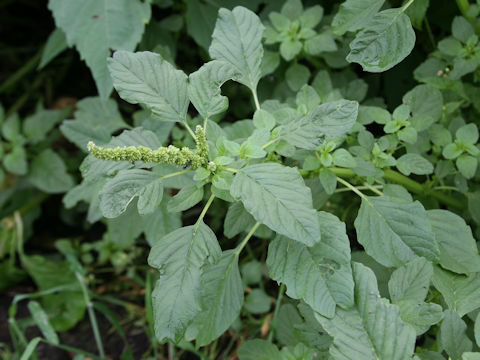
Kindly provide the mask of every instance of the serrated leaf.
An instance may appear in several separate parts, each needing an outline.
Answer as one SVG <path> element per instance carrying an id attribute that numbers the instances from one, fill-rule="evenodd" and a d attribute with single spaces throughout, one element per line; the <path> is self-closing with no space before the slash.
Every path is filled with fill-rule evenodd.
<path id="1" fill-rule="evenodd" d="M 403 360 L 412 357 L 415 344 L 415 330 L 401 320 L 399 308 L 384 301 L 379 295 L 374 274 L 370 269 L 358 263 L 353 263 L 353 270 L 355 285 L 355 305 L 349 310 L 338 308 L 335 315 L 331 320 L 315 313 L 316 318 L 325 329 L 334 339 L 333 343 L 330 347 L 330 354 L 334 360 L 376 360 L 380 359 Z"/>
<path id="2" fill-rule="evenodd" d="M 392 274 L 388 284 L 390 296 L 393 303 L 405 300 L 420 302 L 424 301 L 428 292 L 430 281 L 433 275 L 433 267 L 430 262 L 423 258 L 418 258 L 395 270 Z"/>
<path id="3" fill-rule="evenodd" d="M 414 259 L 418 256 L 422 256 L 429 260 L 436 260 L 439 256 L 439 248 L 427 217 L 427 214 L 421 203 L 417 201 L 409 203 L 398 199 L 385 196 L 379 197 L 367 197 L 363 199 L 355 224 L 359 241 L 363 246 L 368 254 L 381 264 L 388 267 L 398 267 Z"/>
<path id="4" fill-rule="evenodd" d="M 207 119 L 214 115 L 221 113 L 228 108 L 228 98 L 221 95 L 220 87 L 227 81 L 237 78 L 239 75 L 236 69 L 228 63 L 222 61 L 214 60 L 205 64 L 197 71 L 189 75 L 188 93 L 190 100 L 202 117 Z"/>
<path id="5" fill-rule="evenodd" d="M 264 27 L 257 15 L 253 12 L 243 7 L 237 6 L 232 11 L 222 8 L 219 11 L 212 37 L 212 42 L 209 49 L 210 56 L 214 59 L 222 60 L 232 65 L 241 75 L 237 80 L 255 92 L 259 80 L 261 76 L 261 65 L 263 54 L 263 48 L 261 43 Z"/>
<path id="6" fill-rule="evenodd" d="M 72 176 L 68 174 L 67 169 L 61 157 L 48 148 L 34 158 L 28 176 L 29 181 L 36 187 L 41 190 L 48 193 L 60 193 L 65 192 L 75 185 Z"/>
<path id="7" fill-rule="evenodd" d="M 467 274 L 480 271 L 480 257 L 476 243 L 470 228 L 460 216 L 446 210 L 437 209 L 427 211 L 428 217 L 439 246 L 440 254 L 439 261 L 441 266 L 454 272 Z"/>
<path id="8" fill-rule="evenodd" d="M 433 285 L 438 289 L 443 296 L 449 309 L 456 311 L 461 316 L 480 307 L 480 273 L 474 273 L 467 276 L 457 274 L 444 270 L 439 267 L 434 267 L 434 276 L 432 280 Z"/>
<path id="9" fill-rule="evenodd" d="M 203 270 L 201 277 L 202 295 L 201 301 L 202 305 L 202 310 L 195 321 L 198 333 L 196 337 L 197 346 L 204 346 L 220 336 L 233 322 L 239 314 L 244 301 L 243 286 L 238 267 L 238 254 L 234 248 L 233 250 L 224 251 L 220 257 L 215 263 L 207 265 Z"/>
<path id="10" fill-rule="evenodd" d="M 358 114 L 358 103 L 355 101 L 341 100 L 320 105 L 303 117 L 298 117 L 281 128 L 280 132 L 280 136 L 289 143 L 298 147 L 309 150 L 314 150 L 322 143 L 324 138 L 336 137 L 340 137 L 346 134 L 354 125 Z"/>
<path id="11" fill-rule="evenodd" d="M 80 54 L 91 70 L 101 97 L 107 99 L 112 89 L 112 81 L 107 68 L 107 59 L 110 54 L 110 50 L 124 50 L 133 51 L 136 45 L 140 40 L 146 24 L 150 19 L 151 12 L 150 3 L 137 0 L 107 0 L 103 1 L 87 0 L 79 2 L 75 0 L 49 0 L 48 8 L 52 11 L 57 27 L 62 29 L 66 36 L 69 46 L 75 45 Z"/>
<path id="12" fill-rule="evenodd" d="M 113 80 L 113 85 L 121 97 L 128 102 L 135 104 L 144 104 L 160 121 L 185 122 L 189 101 L 187 91 L 187 77 L 183 71 L 177 70 L 168 62 L 159 55 L 151 52 L 141 52 L 133 53 L 126 51 L 116 51 L 112 58 L 108 58 L 108 67 Z"/>
<path id="13" fill-rule="evenodd" d="M 415 33 L 412 28 L 409 17 L 402 12 L 402 9 L 387 9 L 375 15 L 368 24 L 365 29 L 360 32 L 350 44 L 351 50 L 346 59 L 350 62 L 355 62 L 361 64 L 364 71 L 373 72 L 382 72 L 391 68 L 397 64 L 410 54 L 415 43 Z"/>
<path id="14" fill-rule="evenodd" d="M 342 35 L 348 31 L 355 31 L 361 29 L 370 22 L 372 18 L 382 6 L 385 0 L 346 0 L 341 4 L 338 12 L 335 16 L 332 22 L 332 28 L 335 34 Z"/>
<path id="15" fill-rule="evenodd" d="M 177 342 L 181 339 L 188 325 L 201 310 L 200 303 L 200 292 L 202 286 L 200 280 L 202 266 L 206 263 L 214 261 L 220 256 L 221 251 L 214 233 L 202 221 L 198 227 L 189 226 L 178 229 L 156 241 L 150 252 L 148 259 L 149 265 L 160 270 L 160 278 L 155 287 L 152 297 L 155 322 L 155 334 L 159 341 L 171 340 Z"/>
<path id="16" fill-rule="evenodd" d="M 472 343 L 466 334 L 467 326 L 456 311 L 446 310 L 445 313 L 444 318 L 440 327 L 440 335 L 438 339 L 440 344 L 452 360 L 461 360 L 464 352 L 472 351 Z"/>
<path id="17" fill-rule="evenodd" d="M 248 166 L 242 169 L 236 174 L 231 187 L 231 194 L 242 201 L 247 211 L 252 214 L 256 221 L 261 222 L 280 234 L 311 246 L 320 240 L 320 232 L 317 215 L 312 205 L 311 192 L 296 169 L 286 167 L 276 163 L 262 163 Z"/>
<path id="18" fill-rule="evenodd" d="M 147 214 L 151 213 L 157 208 L 161 201 L 163 196 L 163 185 L 161 177 L 150 171 L 139 169 L 126 169 L 118 172 L 116 176 L 106 182 L 100 194 L 101 205 L 100 205 L 103 215 L 108 218 L 115 218 L 125 211 L 127 207 L 134 198 L 138 197 L 137 207 L 140 214 Z"/>
<path id="19" fill-rule="evenodd" d="M 267 261 L 270 276 L 274 280 L 285 283 L 287 287 L 287 295 L 296 299 L 302 299 L 317 312 L 324 316 L 331 318 L 335 313 L 336 304 L 344 308 L 348 308 L 353 305 L 353 282 L 350 265 L 350 256 L 349 241 L 345 231 L 345 225 L 334 216 L 325 212 L 320 212 L 318 216 L 321 227 L 322 241 L 311 247 L 279 235 L 269 246 Z"/>

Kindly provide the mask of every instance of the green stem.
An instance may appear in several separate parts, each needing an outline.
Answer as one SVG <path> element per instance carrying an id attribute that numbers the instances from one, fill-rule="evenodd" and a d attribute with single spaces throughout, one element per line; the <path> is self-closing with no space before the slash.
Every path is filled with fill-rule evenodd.
<path id="1" fill-rule="evenodd" d="M 275 306 L 275 308 L 272 321 L 270 327 L 270 332 L 268 338 L 268 342 L 272 342 L 275 329 L 276 325 L 276 323 L 280 307 L 283 297 L 285 290 L 285 285 L 283 282 L 280 287 Z"/>
<path id="2" fill-rule="evenodd" d="M 261 149 L 263 150 L 266 149 L 266 148 L 280 140 L 280 137 L 278 137 L 276 138 L 271 140 L 267 143 L 264 145 L 263 145 Z"/>
<path id="3" fill-rule="evenodd" d="M 184 122 L 182 122 L 182 123 L 191 136 L 195 139 L 196 139 L 196 138 L 195 134 L 186 121 Z"/>
<path id="4" fill-rule="evenodd" d="M 256 89 L 251 91 L 253 95 L 254 101 L 256 108 L 256 110 L 259 110 L 260 108 L 260 106 L 257 94 Z"/>
<path id="5" fill-rule="evenodd" d="M 468 11 L 470 7 L 470 4 L 468 0 L 456 0 L 457 5 L 459 9 L 463 16 L 470 20 L 471 20 L 471 18 L 467 16 Z"/>
<path id="6" fill-rule="evenodd" d="M 185 170 L 184 170 L 168 174 L 160 177 L 160 179 L 164 179 L 169 178 L 176 176 L 178 176 L 192 171 L 192 169 L 187 169 Z"/>
<path id="7" fill-rule="evenodd" d="M 94 336 L 99 353 L 99 357 L 104 358 L 105 356 L 104 349 L 99 330 L 98 325 L 91 300 L 88 293 L 88 290 L 84 282 L 82 275 L 76 272 L 75 275 L 80 285 L 86 305 Z"/>
<path id="8" fill-rule="evenodd" d="M 198 227 L 206 214 L 215 197 L 215 196 L 213 193 L 208 200 L 201 213 L 194 226 L 194 232 L 196 232 L 198 228 Z"/>
<path id="9" fill-rule="evenodd" d="M 4 93 L 10 88 L 12 87 L 25 76 L 31 71 L 35 69 L 42 56 L 43 48 L 41 48 L 33 57 L 18 70 L 5 81 L 0 87 L 0 93 Z"/>
<path id="10" fill-rule="evenodd" d="M 368 201 L 368 198 L 360 191 L 354 186 L 345 180 L 340 177 L 337 176 L 337 181 L 341 183 L 358 195 L 358 196 L 367 201 Z"/>
<path id="11" fill-rule="evenodd" d="M 364 185 L 367 188 L 373 192 L 380 196 L 383 196 L 384 195 L 383 192 L 382 192 L 376 188 L 369 184 L 365 182 Z"/>
<path id="12" fill-rule="evenodd" d="M 401 9 L 401 11 L 402 13 L 406 11 L 409 6 L 415 1 L 413 0 L 409 0 Z"/>
<path id="13" fill-rule="evenodd" d="M 440 202 L 446 205 L 456 208 L 460 210 L 464 209 L 464 206 L 462 202 L 446 194 L 431 189 L 427 189 L 421 184 L 393 170 L 384 170 L 384 178 L 389 181 L 403 186 L 412 193 L 420 195 L 425 195 L 432 196 Z M 333 168 L 328 168 L 338 176 L 336 177 L 345 178 L 352 178 L 358 176 L 353 171 L 349 169 L 332 167 Z"/>
<path id="14" fill-rule="evenodd" d="M 223 167 L 223 166 L 219 169 L 227 171 L 234 173 L 236 173 L 240 170 L 236 169 L 227 167 Z"/>
<path id="15" fill-rule="evenodd" d="M 368 186 L 370 187 L 364 186 L 357 186 L 356 188 L 359 190 L 370 190 L 371 187 L 375 188 L 376 189 L 381 189 L 384 187 L 381 185 L 377 185 L 375 186 Z M 338 193 L 352 191 L 350 188 L 338 188 L 340 189 L 336 189 L 334 193 Z"/>
<path id="16" fill-rule="evenodd" d="M 237 257 L 246 245 L 255 232 L 261 224 L 258 221 L 251 229 L 249 232 L 242 241 L 237 248 L 235 252 L 236 254 Z"/>

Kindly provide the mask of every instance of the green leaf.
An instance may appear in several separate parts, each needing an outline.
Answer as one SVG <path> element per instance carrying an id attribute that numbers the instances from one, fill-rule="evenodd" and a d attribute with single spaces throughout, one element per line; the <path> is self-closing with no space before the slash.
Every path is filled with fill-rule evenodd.
<path id="1" fill-rule="evenodd" d="M 277 347 L 270 342 L 265 340 L 257 339 L 249 340 L 243 343 L 241 347 L 238 350 L 238 355 L 240 360 L 264 360 L 281 359 L 281 354 Z"/>
<path id="2" fill-rule="evenodd" d="M 35 323 L 39 328 L 42 334 L 46 340 L 54 344 L 59 344 L 59 340 L 58 336 L 53 328 L 50 323 L 47 315 L 39 303 L 35 301 L 30 301 L 28 304 L 28 308 L 32 316 Z"/>
<path id="3" fill-rule="evenodd" d="M 281 128 L 280 133 L 283 139 L 298 147 L 309 150 L 314 150 L 323 142 L 323 138 L 340 137 L 348 133 L 355 123 L 358 113 L 358 103 L 355 101 L 342 100 L 323 104 L 319 106 L 305 116 L 297 118 Z"/>
<path id="4" fill-rule="evenodd" d="M 475 340 L 478 346 L 480 343 L 480 311 L 476 318 L 474 328 L 474 332 Z"/>
<path id="5" fill-rule="evenodd" d="M 39 70 L 45 67 L 52 60 L 58 55 L 68 48 L 68 46 L 66 37 L 64 32 L 60 29 L 56 28 L 50 35 L 47 41 L 43 50 L 41 59 L 38 68 Z"/>
<path id="6" fill-rule="evenodd" d="M 108 58 L 108 68 L 112 77 L 114 87 L 123 99 L 133 104 L 143 104 L 160 120 L 164 121 L 181 122 L 185 122 L 189 101 L 187 91 L 187 77 L 183 71 L 176 69 L 159 55 L 151 52 L 141 52 L 133 53 L 126 51 L 116 51 L 112 58 Z"/>
<path id="7" fill-rule="evenodd" d="M 430 0 L 416 0 L 406 9 L 405 13 L 409 16 L 413 26 L 421 31 L 423 21 L 426 15 L 427 10 L 430 4 Z M 409 0 L 404 0 L 402 5 L 405 5 Z"/>
<path id="8" fill-rule="evenodd" d="M 25 175 L 28 170 L 27 155 L 24 147 L 20 145 L 17 145 L 13 147 L 11 152 L 4 156 L 3 160 L 3 164 L 8 172 L 19 175 Z"/>
<path id="9" fill-rule="evenodd" d="M 413 117 L 421 119 L 424 118 L 430 118 L 432 123 L 440 119 L 443 112 L 443 97 L 441 91 L 432 86 L 423 84 L 417 86 L 405 94 L 402 99 L 404 104 L 409 106 Z M 425 128 L 416 129 L 422 132 Z"/>
<path id="10" fill-rule="evenodd" d="M 367 25 L 382 6 L 385 0 L 346 0 L 341 4 L 338 12 L 335 16 L 332 22 L 332 27 L 335 34 L 342 35 L 346 32 L 359 30 Z"/>
<path id="11" fill-rule="evenodd" d="M 36 348 L 42 339 L 41 337 L 36 337 L 31 340 L 30 340 L 21 356 L 20 360 L 29 360 L 34 352 Z"/>
<path id="12" fill-rule="evenodd" d="M 326 193 L 331 195 L 335 192 L 337 185 L 337 176 L 331 171 L 327 168 L 322 168 L 319 173 L 319 178 L 322 185 Z"/>
<path id="13" fill-rule="evenodd" d="M 375 15 L 363 31 L 357 34 L 355 38 L 350 44 L 351 51 L 347 57 L 347 61 L 359 63 L 363 68 L 364 71 L 373 72 L 382 72 L 391 68 L 403 60 L 412 50 L 415 43 L 415 34 L 413 30 L 408 16 L 403 13 L 401 9 L 387 9 Z"/>
<path id="14" fill-rule="evenodd" d="M 443 310 L 440 305 L 433 303 L 418 302 L 413 300 L 402 300 L 395 305 L 399 305 L 402 320 L 406 323 L 414 328 L 417 336 L 419 336 L 428 331 L 431 326 L 436 324 L 442 320 L 443 316 Z"/>
<path id="15" fill-rule="evenodd" d="M 285 79 L 290 89 L 294 91 L 298 91 L 303 85 L 307 84 L 311 74 L 309 69 L 305 66 L 297 63 L 294 63 L 286 70 L 285 75 Z"/>
<path id="16" fill-rule="evenodd" d="M 185 19 L 187 27 L 187 31 L 197 44 L 207 51 L 211 42 L 211 38 L 215 25 L 215 18 L 217 14 L 217 8 L 209 3 L 203 3 L 197 0 L 186 0 L 186 8 Z"/>
<path id="17" fill-rule="evenodd" d="M 167 208 L 169 212 L 180 212 L 188 209 L 194 206 L 202 200 L 204 192 L 202 187 L 198 187 L 195 185 L 190 185 L 181 189 L 179 193 L 178 193 L 168 201 Z"/>
<path id="18" fill-rule="evenodd" d="M 443 270 L 439 267 L 434 267 L 434 276 L 432 280 L 433 284 L 442 294 L 449 309 L 456 311 L 461 316 L 480 307 L 480 273 L 474 273 L 467 276 L 455 274 L 445 270 Z"/>
<path id="19" fill-rule="evenodd" d="M 320 231 L 316 212 L 312 206 L 311 192 L 296 169 L 286 167 L 276 163 L 262 163 L 248 166 L 240 170 L 236 175 L 231 187 L 231 194 L 242 201 L 247 211 L 258 221 L 266 225 L 276 232 L 311 246 L 320 240 Z"/>
<path id="20" fill-rule="evenodd" d="M 26 118 L 23 123 L 23 133 L 28 139 L 34 143 L 37 143 L 44 139 L 48 132 L 53 129 L 56 124 L 61 121 L 66 117 L 68 113 L 64 111 L 46 110 L 43 109 L 38 111 L 34 114 Z"/>
<path id="21" fill-rule="evenodd" d="M 52 12 L 57 26 L 65 33 L 69 47 L 75 45 L 80 54 L 91 70 L 101 97 L 107 99 L 112 89 L 112 81 L 107 68 L 107 60 L 111 50 L 122 50 L 133 51 L 140 40 L 144 31 L 145 24 L 149 22 L 151 14 L 150 3 L 137 0 L 107 0 L 103 1 L 87 0 L 80 2 L 73 0 L 49 0 L 49 8 Z"/>
<path id="22" fill-rule="evenodd" d="M 302 44 L 299 40 L 291 38 L 288 38 L 283 40 L 280 46 L 280 53 L 283 58 L 287 61 L 290 61 L 295 58 L 295 56 L 299 54 L 302 49 Z"/>
<path id="23" fill-rule="evenodd" d="M 474 352 L 464 352 L 462 355 L 462 360 L 480 360 L 480 353 L 478 352 L 472 353 Z"/>
<path id="24" fill-rule="evenodd" d="M 145 237 L 150 246 L 152 246 L 163 237 L 169 233 L 174 231 L 182 226 L 181 215 L 180 213 L 172 213 L 167 210 L 167 202 L 163 201 L 157 209 L 151 214 L 142 216 L 143 232 L 144 230 Z"/>
<path id="25" fill-rule="evenodd" d="M 109 241 L 113 243 L 120 249 L 129 249 L 134 245 L 135 241 L 141 234 L 143 229 L 138 225 L 142 223 L 142 219 L 137 210 L 137 205 L 136 207 L 137 200 L 135 199 L 132 205 L 127 207 L 126 211 L 117 217 L 115 218 L 106 220 L 107 226 L 107 237 Z"/>
<path id="26" fill-rule="evenodd" d="M 114 218 L 122 214 L 133 199 L 138 196 L 138 201 L 137 206 L 140 214 L 148 214 L 153 212 L 161 202 L 163 194 L 163 186 L 162 179 L 156 174 L 150 171 L 139 169 L 128 169 L 119 171 L 115 177 L 107 181 L 99 195 L 101 203 L 100 205 L 103 215 L 108 218 Z"/>
<path id="27" fill-rule="evenodd" d="M 349 241 L 345 231 L 345 225 L 334 216 L 325 212 L 320 212 L 318 216 L 321 227 L 322 241 L 309 248 L 299 242 L 280 236 L 270 243 L 268 250 L 267 264 L 270 277 L 275 281 L 285 283 L 287 287 L 287 295 L 295 299 L 302 299 L 317 312 L 326 317 L 330 318 L 334 316 L 336 305 L 346 309 L 353 305 L 353 282 L 350 265 L 350 256 Z"/>
<path id="28" fill-rule="evenodd" d="M 92 141 L 99 145 L 107 144 L 111 138 L 110 134 L 120 129 L 128 127 L 123 120 L 118 108 L 117 103 L 111 99 L 104 101 L 97 97 L 90 97 L 83 99 L 76 104 L 77 109 L 74 115 L 75 119 L 63 121 L 60 129 L 66 138 L 79 147 L 82 151 L 86 152 L 88 142 Z"/>
<path id="29" fill-rule="evenodd" d="M 332 153 L 333 163 L 336 167 L 337 166 L 349 168 L 352 168 L 356 166 L 356 162 L 354 158 L 347 150 L 343 149 L 339 149 L 335 150 L 333 154 Z"/>
<path id="30" fill-rule="evenodd" d="M 202 265 L 215 260 L 220 256 L 221 251 L 214 233 L 202 221 L 198 227 L 192 226 L 183 227 L 157 240 L 152 248 L 148 258 L 149 265 L 160 270 L 160 278 L 155 287 L 152 297 L 155 322 L 155 333 L 158 340 L 163 341 L 169 339 L 175 342 L 180 341 L 187 327 L 201 310 L 200 303 L 200 293 L 202 286 L 200 280 Z"/>
<path id="31" fill-rule="evenodd" d="M 330 33 L 322 33 L 306 40 L 304 46 L 305 52 L 311 55 L 318 55 L 324 52 L 330 52 L 337 51 L 338 48 L 334 38 Z"/>
<path id="32" fill-rule="evenodd" d="M 463 149 L 459 147 L 456 143 L 450 143 L 443 148 L 442 155 L 447 159 L 454 159 L 461 155 L 463 153 Z"/>
<path id="33" fill-rule="evenodd" d="M 228 63 L 222 61 L 214 60 L 205 64 L 197 71 L 189 75 L 188 93 L 190 100 L 202 117 L 207 119 L 214 115 L 224 112 L 228 107 L 228 98 L 221 95 L 220 87 L 228 80 L 235 79 L 240 75 L 234 67 Z"/>
<path id="34" fill-rule="evenodd" d="M 390 295 L 392 302 L 396 303 L 405 300 L 411 300 L 417 302 L 423 302 L 427 295 L 433 273 L 433 267 L 431 263 L 425 259 L 420 257 L 395 270 L 391 276 L 388 285 Z"/>
<path id="35" fill-rule="evenodd" d="M 245 209 L 241 202 L 235 202 L 229 206 L 224 222 L 224 234 L 227 238 L 231 238 L 250 228 L 255 224 L 255 220 Z"/>
<path id="36" fill-rule="evenodd" d="M 408 359 L 413 356 L 415 341 L 415 330 L 401 320 L 399 308 L 384 301 L 379 295 L 374 274 L 370 269 L 358 263 L 353 263 L 353 270 L 355 285 L 355 305 L 348 310 L 337 309 L 335 316 L 331 320 L 315 313 L 316 318 L 334 340 L 330 348 L 330 354 L 334 360 L 352 360 L 356 359 L 369 360 L 387 359 L 398 360 Z"/>
<path id="37" fill-rule="evenodd" d="M 197 333 L 196 340 L 198 346 L 204 346 L 220 336 L 223 332 L 227 330 L 239 314 L 244 301 L 243 286 L 238 267 L 238 252 L 235 250 L 228 250 L 223 252 L 218 261 L 205 267 L 201 276 L 202 295 L 201 299 L 202 309 L 195 321 Z"/>
<path id="38" fill-rule="evenodd" d="M 466 334 L 467 326 L 456 311 L 446 310 L 444 316 L 440 329 L 439 342 L 442 347 L 447 353 L 452 360 L 461 360 L 464 352 L 472 351 L 472 343 Z"/>
<path id="39" fill-rule="evenodd" d="M 462 142 L 466 144 L 474 144 L 478 141 L 479 137 L 478 127 L 476 124 L 470 123 L 459 128 L 456 132 L 456 138 Z"/>
<path id="40" fill-rule="evenodd" d="M 265 292 L 264 290 L 260 289 L 254 289 L 246 296 L 245 303 L 245 307 L 250 313 L 254 314 L 258 314 L 267 313 L 271 306 L 271 300 Z"/>
<path id="41" fill-rule="evenodd" d="M 467 274 L 480 271 L 480 257 L 474 237 L 470 228 L 461 217 L 449 211 L 437 209 L 438 210 L 428 210 L 427 214 L 438 244 L 440 252 L 439 261 L 440 265 L 444 268 L 454 272 Z"/>
<path id="42" fill-rule="evenodd" d="M 259 109 L 254 112 L 253 122 L 256 128 L 259 129 L 266 130 L 270 131 L 275 125 L 276 121 L 274 116 L 265 110 Z"/>
<path id="43" fill-rule="evenodd" d="M 28 176 L 29 181 L 36 187 L 41 190 L 48 193 L 60 193 L 65 192 L 74 186 L 74 182 L 72 176 L 68 173 L 65 165 L 61 157 L 50 149 L 46 149 L 34 158 Z"/>
<path id="44" fill-rule="evenodd" d="M 422 256 L 429 260 L 437 260 L 439 256 L 439 248 L 427 217 L 427 213 L 419 201 L 409 203 L 392 197 L 383 196 L 381 197 L 366 197 L 362 199 L 362 203 L 357 217 L 355 221 L 355 227 L 357 231 L 358 240 L 363 246 L 368 254 L 381 264 L 388 267 L 398 267 L 414 259 L 418 256 Z"/>
<path id="45" fill-rule="evenodd" d="M 453 19 L 452 26 L 452 34 L 455 38 L 464 43 L 467 43 L 468 39 L 473 35 L 475 34 L 475 31 L 471 24 L 470 24 L 468 20 L 461 16 L 457 16 Z"/>
<path id="46" fill-rule="evenodd" d="M 232 65 L 241 75 L 237 80 L 255 92 L 261 73 L 261 65 L 263 53 L 263 48 L 261 43 L 264 27 L 257 15 L 253 12 L 243 7 L 237 6 L 232 11 L 222 8 L 219 11 L 209 50 L 210 55 L 213 59 L 222 60 Z"/>
<path id="47" fill-rule="evenodd" d="M 48 290 L 55 287 L 64 286 L 69 288 L 60 292 L 43 296 L 42 299 L 43 307 L 49 318 L 50 323 L 56 331 L 65 331 L 71 328 L 84 317 L 86 306 L 79 283 L 67 262 L 55 262 L 49 261 L 40 256 L 24 256 L 22 259 L 22 264 L 38 286 L 40 291 Z"/>
<path id="48" fill-rule="evenodd" d="M 408 176 L 412 173 L 418 175 L 425 175 L 433 173 L 434 168 L 432 164 L 426 159 L 420 155 L 413 153 L 403 155 L 397 159 L 396 165 L 402 174 Z"/>
<path id="49" fill-rule="evenodd" d="M 314 6 L 307 8 L 302 14 L 299 18 L 300 23 L 303 28 L 309 28 L 313 29 L 314 28 L 319 24 L 322 19 L 324 11 L 323 8 L 319 5 L 314 5 Z"/>

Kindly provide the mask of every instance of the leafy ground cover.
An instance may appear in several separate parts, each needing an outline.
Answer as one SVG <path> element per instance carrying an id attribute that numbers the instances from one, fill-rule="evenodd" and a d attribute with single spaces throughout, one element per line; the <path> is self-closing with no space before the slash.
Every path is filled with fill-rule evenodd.
<path id="1" fill-rule="evenodd" d="M 90 0 L 8 1 L 0 1 L 0 20 L 5 32 L 1 42 L 0 171 L 0 356 L 7 359 L 206 359 L 274 360 L 355 359 L 480 360 L 480 257 L 476 240 L 480 236 L 479 133 L 480 2 L 436 0 L 249 1 Z"/>

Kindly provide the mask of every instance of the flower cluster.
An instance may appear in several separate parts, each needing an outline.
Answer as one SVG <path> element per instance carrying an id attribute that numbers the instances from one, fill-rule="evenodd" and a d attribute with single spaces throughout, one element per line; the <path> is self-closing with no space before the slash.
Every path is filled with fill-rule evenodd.
<path id="1" fill-rule="evenodd" d="M 165 147 L 161 147 L 155 150 L 142 146 L 135 147 L 135 146 L 108 148 L 98 146 L 91 142 L 88 143 L 88 151 L 95 157 L 102 160 L 125 161 L 141 161 L 151 163 L 158 163 L 169 164 L 179 166 L 191 166 L 192 169 L 208 166 L 208 146 L 204 129 L 199 125 L 196 129 L 195 137 L 196 145 L 196 151 L 194 152 L 190 149 L 186 147 L 178 148 L 172 145 Z"/>

